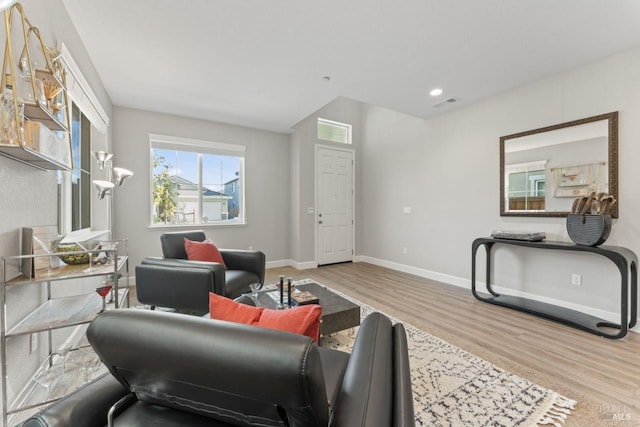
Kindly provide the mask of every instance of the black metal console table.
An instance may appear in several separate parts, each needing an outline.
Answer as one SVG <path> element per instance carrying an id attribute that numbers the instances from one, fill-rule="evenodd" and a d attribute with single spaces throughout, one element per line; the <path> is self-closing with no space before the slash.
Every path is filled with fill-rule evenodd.
<path id="1" fill-rule="evenodd" d="M 637 318 L 637 270 L 638 260 L 636 255 L 630 250 L 626 248 L 610 246 L 595 247 L 576 245 L 566 242 L 541 241 L 535 242 L 488 238 L 477 238 L 472 245 L 472 272 L 471 279 L 472 293 L 478 300 L 493 304 L 518 310 L 549 319 L 607 338 L 615 339 L 624 337 L 629 329 L 635 326 Z M 603 319 L 570 309 L 521 297 L 497 294 L 492 288 L 491 281 L 491 249 L 497 244 L 551 250 L 557 250 L 594 253 L 607 258 L 613 262 L 618 269 L 621 277 L 620 324 L 610 322 Z M 476 291 L 476 255 L 478 250 L 482 245 L 486 251 L 486 289 L 490 296 L 483 296 Z M 603 327 L 619 329 L 617 333 L 609 333 L 601 329 Z"/>

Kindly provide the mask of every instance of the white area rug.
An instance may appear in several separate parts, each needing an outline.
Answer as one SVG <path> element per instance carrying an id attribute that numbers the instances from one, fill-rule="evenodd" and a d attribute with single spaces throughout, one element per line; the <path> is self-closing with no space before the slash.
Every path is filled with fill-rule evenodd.
<path id="1" fill-rule="evenodd" d="M 416 426 L 487 426 L 498 427 L 561 425 L 570 414 L 576 402 L 497 367 L 490 363 L 404 322 L 408 340 L 416 420 Z M 349 352 L 357 333 L 357 327 L 328 336 L 323 339 L 324 346 Z M 332 289 L 336 293 L 360 306 L 362 319 L 377 309 Z M 307 279 L 294 283 L 299 284 L 317 282 Z M 387 315 L 395 323 L 400 321 Z"/>

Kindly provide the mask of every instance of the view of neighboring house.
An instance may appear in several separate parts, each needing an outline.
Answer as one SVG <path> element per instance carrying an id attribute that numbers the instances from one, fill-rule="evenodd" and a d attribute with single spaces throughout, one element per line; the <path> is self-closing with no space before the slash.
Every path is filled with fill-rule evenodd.
<path id="1" fill-rule="evenodd" d="M 199 222 L 195 219 L 200 217 L 200 223 L 204 223 L 230 219 L 229 208 L 232 197 L 202 186 L 200 191 L 198 185 L 188 180 L 178 176 L 174 176 L 170 179 L 175 183 L 177 196 L 176 199 L 175 223 L 184 224 L 194 224 Z M 199 207 L 200 194 L 202 194 L 202 208 Z M 202 214 L 198 215 L 201 210 Z"/>
<path id="2" fill-rule="evenodd" d="M 225 195 L 229 195 L 231 197 L 228 201 L 228 209 L 229 219 L 238 217 L 240 205 L 239 204 L 239 177 L 229 181 L 224 184 L 224 191 Z"/>

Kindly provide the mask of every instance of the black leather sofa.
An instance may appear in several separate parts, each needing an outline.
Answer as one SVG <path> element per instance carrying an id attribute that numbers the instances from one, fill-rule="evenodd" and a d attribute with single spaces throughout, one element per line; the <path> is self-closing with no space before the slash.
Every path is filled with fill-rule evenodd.
<path id="1" fill-rule="evenodd" d="M 184 238 L 194 241 L 204 241 L 206 237 L 203 231 L 165 233 L 160 236 L 163 257 L 146 257 L 136 268 L 136 279 L 137 297 L 140 302 L 155 307 L 166 307 L 194 314 L 203 314 L 208 312 L 208 293 L 212 292 L 232 299 L 250 291 L 249 285 L 253 283 L 264 284 L 265 270 L 265 254 L 259 251 L 252 251 L 220 249 L 221 254 L 228 269 L 226 271 L 220 263 L 188 260 L 184 245 Z"/>
<path id="2" fill-rule="evenodd" d="M 222 427 L 239 426 L 340 427 L 409 427 L 415 424 L 406 335 L 401 323 L 393 326 L 387 317 L 378 313 L 371 314 L 362 323 L 351 354 L 320 347 L 307 337 L 279 331 L 180 314 L 138 310 L 116 310 L 103 313 L 92 322 L 87 333 L 89 341 L 111 372 L 25 421 L 24 427 L 64 426 L 85 427 L 101 427 L 107 424 L 109 408 L 116 404 L 112 420 L 114 426 L 161 426 L 166 427 L 205 426 Z"/>

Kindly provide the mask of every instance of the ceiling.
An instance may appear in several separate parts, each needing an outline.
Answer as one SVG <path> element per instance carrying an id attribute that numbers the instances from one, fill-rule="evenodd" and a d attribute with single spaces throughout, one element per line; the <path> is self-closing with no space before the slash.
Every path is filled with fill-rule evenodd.
<path id="1" fill-rule="evenodd" d="M 640 1 L 564 0 L 339 0 L 136 0 L 63 0 L 65 5 L 114 105 L 290 133 L 291 127 L 337 97 L 342 96 L 426 118 L 633 47 L 640 45 Z M 460 102 L 437 109 L 433 105 L 450 97 L 460 98 Z M 429 97 L 429 90 L 440 86 L 445 92 L 437 98 Z"/>

